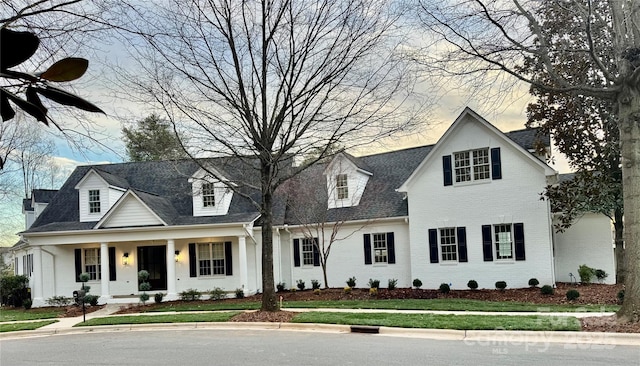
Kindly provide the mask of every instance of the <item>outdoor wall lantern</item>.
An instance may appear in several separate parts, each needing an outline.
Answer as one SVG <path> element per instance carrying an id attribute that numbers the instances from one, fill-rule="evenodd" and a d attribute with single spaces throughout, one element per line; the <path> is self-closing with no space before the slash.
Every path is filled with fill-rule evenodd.
<path id="1" fill-rule="evenodd" d="M 126 266 L 129 264 L 129 253 L 127 252 L 126 251 L 123 255 L 122 259 L 122 263 L 125 267 Z"/>
<path id="2" fill-rule="evenodd" d="M 177 250 L 175 252 L 175 262 L 179 262 L 179 258 L 180 252 L 181 251 Z"/>

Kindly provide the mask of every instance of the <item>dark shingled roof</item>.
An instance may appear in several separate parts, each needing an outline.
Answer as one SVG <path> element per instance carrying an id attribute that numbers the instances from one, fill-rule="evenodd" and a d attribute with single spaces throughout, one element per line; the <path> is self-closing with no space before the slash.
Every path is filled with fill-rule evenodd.
<path id="1" fill-rule="evenodd" d="M 235 192 L 227 215 L 194 217 L 193 213 L 191 184 L 187 181 L 199 169 L 199 165 L 190 160 L 176 161 L 140 162 L 77 167 L 27 233 L 54 231 L 88 230 L 94 227 L 98 222 L 79 222 L 78 193 L 74 186 L 92 169 L 111 185 L 131 190 L 168 225 L 183 225 L 237 223 L 248 223 L 259 217 L 259 212 L 251 200 Z M 402 193 L 396 192 L 434 147 L 430 145 L 359 157 L 344 154 L 359 168 L 372 173 L 358 206 L 327 210 L 326 178 L 323 174 L 328 162 L 317 164 L 302 172 L 279 187 L 274 196 L 273 225 L 299 224 L 301 220 L 311 220 L 308 210 L 303 214 L 297 208 L 305 207 L 315 212 L 315 219 L 327 222 L 347 220 L 364 220 L 408 216 L 408 204 Z M 235 184 L 240 192 L 257 202 L 261 201 L 259 171 L 256 159 L 242 158 L 218 158 L 199 161 L 214 168 Z M 537 141 L 548 142 L 549 138 L 538 137 L 536 129 L 526 129 L 505 134 L 528 150 Z"/>
<path id="2" fill-rule="evenodd" d="M 527 150 L 535 150 L 541 144 L 546 147 L 549 147 L 551 143 L 549 134 L 543 134 L 539 128 L 528 128 L 526 129 L 518 130 L 505 133 L 505 135 L 518 144 Z"/>
<path id="3" fill-rule="evenodd" d="M 57 194 L 58 190 L 44 189 L 32 189 L 32 197 L 27 199 L 23 199 L 23 211 L 33 211 L 32 202 L 41 203 L 49 203 L 53 198 Z"/>

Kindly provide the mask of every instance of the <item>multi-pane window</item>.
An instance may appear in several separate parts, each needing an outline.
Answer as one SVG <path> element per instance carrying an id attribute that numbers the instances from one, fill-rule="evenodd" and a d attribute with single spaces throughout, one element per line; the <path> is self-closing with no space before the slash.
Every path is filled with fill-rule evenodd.
<path id="1" fill-rule="evenodd" d="M 513 258 L 513 244 L 512 237 L 511 224 L 500 224 L 494 226 L 495 234 L 496 258 L 499 259 L 509 259 Z"/>
<path id="2" fill-rule="evenodd" d="M 101 209 L 100 204 L 100 190 L 90 190 L 89 189 L 88 194 L 89 213 L 100 213 Z"/>
<path id="3" fill-rule="evenodd" d="M 454 153 L 455 173 L 455 179 L 456 183 L 467 182 L 474 180 L 483 180 L 490 179 L 490 170 L 489 149 L 487 148 Z"/>
<path id="4" fill-rule="evenodd" d="M 224 243 L 199 243 L 197 249 L 199 274 L 200 276 L 223 275 L 225 274 L 225 254 Z"/>
<path id="5" fill-rule="evenodd" d="M 89 273 L 89 280 L 101 280 L 101 267 L 100 248 L 90 248 L 84 250 L 84 272 Z"/>
<path id="6" fill-rule="evenodd" d="M 303 265 L 314 265 L 314 239 L 308 238 L 303 238 L 302 241 L 302 251 Z"/>
<path id="7" fill-rule="evenodd" d="M 455 228 L 440 228 L 440 237 L 441 255 L 442 261 L 458 261 L 457 251 L 456 232 Z"/>
<path id="8" fill-rule="evenodd" d="M 214 185 L 213 183 L 203 183 L 201 189 L 202 191 L 203 207 L 213 207 L 215 206 L 215 202 Z"/>
<path id="9" fill-rule="evenodd" d="M 374 263 L 387 263 L 388 260 L 387 255 L 387 238 L 386 233 L 379 233 L 377 234 L 373 234 L 373 243 Z"/>
<path id="10" fill-rule="evenodd" d="M 347 174 L 340 174 L 336 176 L 336 181 L 337 199 L 346 199 L 349 197 L 348 184 Z"/>

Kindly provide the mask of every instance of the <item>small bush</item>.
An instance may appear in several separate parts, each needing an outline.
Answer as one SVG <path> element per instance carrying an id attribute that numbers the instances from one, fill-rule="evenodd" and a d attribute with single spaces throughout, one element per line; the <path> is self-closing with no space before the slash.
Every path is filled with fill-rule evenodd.
<path id="1" fill-rule="evenodd" d="M 625 294 L 625 290 L 623 289 L 624 290 L 620 290 L 617 294 L 618 303 L 621 304 L 623 303 Z"/>
<path id="2" fill-rule="evenodd" d="M 497 281 L 495 284 L 496 289 L 503 291 L 506 289 L 507 285 L 506 281 Z"/>
<path id="3" fill-rule="evenodd" d="M 297 285 L 296 285 L 298 289 L 302 291 L 304 290 L 306 285 L 305 283 L 306 282 L 301 279 L 300 278 L 297 282 Z"/>
<path id="4" fill-rule="evenodd" d="M 284 292 L 286 289 L 286 283 L 284 282 L 279 282 L 276 286 L 277 292 Z"/>
<path id="5" fill-rule="evenodd" d="M 24 300 L 28 298 L 27 288 L 29 281 L 29 277 L 22 275 L 12 275 L 4 276 L 0 276 L 0 288 L 1 304 L 18 307 L 22 305 Z"/>
<path id="6" fill-rule="evenodd" d="M 417 278 L 413 280 L 413 286 L 418 289 L 420 289 L 423 283 L 422 282 L 420 279 Z"/>
<path id="7" fill-rule="evenodd" d="M 88 273 L 84 272 L 80 274 L 79 277 L 80 282 L 84 282 L 82 283 L 89 281 L 90 277 L 90 275 Z"/>
<path id="8" fill-rule="evenodd" d="M 238 299 L 243 299 L 245 297 L 244 290 L 241 288 L 239 288 L 235 290 L 235 297 Z"/>
<path id="9" fill-rule="evenodd" d="M 439 287 L 439 291 L 444 294 L 448 294 L 450 291 L 450 286 L 448 284 L 444 283 L 442 283 Z"/>
<path id="10" fill-rule="evenodd" d="M 149 276 L 149 272 L 145 270 L 140 270 L 138 273 L 138 278 L 140 282 L 145 282 L 148 280 Z"/>
<path id="11" fill-rule="evenodd" d="M 222 289 L 219 287 L 217 287 L 215 288 L 209 292 L 210 300 L 220 300 L 226 298 L 226 292 Z"/>
<path id="12" fill-rule="evenodd" d="M 586 284 L 592 283 L 591 282 L 591 280 L 595 274 L 595 269 L 592 268 L 584 264 L 579 266 L 578 272 L 580 277 L 581 283 Z"/>
<path id="13" fill-rule="evenodd" d="M 61 307 L 65 306 L 70 305 L 73 300 L 72 298 L 61 296 L 55 296 L 46 300 L 46 303 L 51 306 L 57 307 Z"/>
<path id="14" fill-rule="evenodd" d="M 145 292 L 144 292 L 138 296 L 143 305 L 145 304 L 148 299 L 149 301 L 149 295 Z"/>
<path id="15" fill-rule="evenodd" d="M 151 284 L 147 282 L 143 282 L 139 284 L 139 290 L 142 291 L 148 291 L 152 289 Z"/>
<path id="16" fill-rule="evenodd" d="M 378 289 L 379 287 L 380 281 L 378 280 L 374 280 L 370 278 L 368 284 L 370 288 L 374 288 Z"/>
<path id="17" fill-rule="evenodd" d="M 352 291 L 352 287 L 348 286 L 345 286 L 344 289 L 344 293 L 346 294 L 350 294 Z"/>
<path id="18" fill-rule="evenodd" d="M 532 278 L 528 281 L 528 285 L 531 287 L 537 287 L 539 283 L 539 282 L 536 278 Z"/>
<path id="19" fill-rule="evenodd" d="M 467 284 L 468 288 L 470 288 L 472 290 L 476 290 L 478 288 L 478 284 L 477 281 L 473 280 L 469 280 Z"/>
<path id="20" fill-rule="evenodd" d="M 296 292 L 297 290 L 297 288 L 293 287 L 290 289 L 290 292 Z"/>
<path id="21" fill-rule="evenodd" d="M 566 296 L 567 300 L 572 301 L 577 299 L 580 295 L 578 291 L 574 289 L 572 289 L 567 291 Z"/>
<path id="22" fill-rule="evenodd" d="M 374 287 L 371 287 L 369 290 L 369 295 L 373 297 L 377 296 L 378 292 L 378 288 Z"/>
<path id="23" fill-rule="evenodd" d="M 154 302 L 159 304 L 160 303 L 162 302 L 165 294 L 160 292 L 154 295 Z"/>
<path id="24" fill-rule="evenodd" d="M 87 303 L 91 305 L 92 306 L 97 306 L 98 304 L 98 302 L 99 296 L 95 295 L 86 294 L 84 298 L 84 303 L 87 304 Z M 147 298 L 148 300 L 148 296 L 147 294 Z"/>
<path id="25" fill-rule="evenodd" d="M 394 290 L 396 288 L 398 280 L 396 279 L 389 279 L 388 282 L 388 290 Z"/>
<path id="26" fill-rule="evenodd" d="M 545 285 L 541 287 L 541 294 L 546 295 L 553 295 L 554 293 L 554 289 L 552 286 L 548 285 Z"/>
<path id="27" fill-rule="evenodd" d="M 320 295 L 321 291 L 319 288 L 315 288 L 317 289 L 313 289 L 313 293 L 316 295 Z"/>
<path id="28" fill-rule="evenodd" d="M 191 288 L 180 293 L 180 299 L 184 301 L 195 301 L 200 299 L 202 294 L 201 292 L 195 289 Z"/>
<path id="29" fill-rule="evenodd" d="M 601 269 L 596 269 L 594 273 L 599 282 L 603 282 L 608 276 L 608 273 L 605 271 Z"/>
<path id="30" fill-rule="evenodd" d="M 312 279 L 311 282 L 312 288 L 313 290 L 320 289 L 320 282 L 317 280 Z"/>
<path id="31" fill-rule="evenodd" d="M 31 309 L 32 305 L 32 300 L 30 299 L 25 299 L 23 302 L 23 306 L 25 310 L 27 310 Z"/>
<path id="32" fill-rule="evenodd" d="M 356 277 L 354 276 L 352 277 L 350 277 L 346 282 L 347 286 L 351 288 L 354 288 L 356 285 Z"/>

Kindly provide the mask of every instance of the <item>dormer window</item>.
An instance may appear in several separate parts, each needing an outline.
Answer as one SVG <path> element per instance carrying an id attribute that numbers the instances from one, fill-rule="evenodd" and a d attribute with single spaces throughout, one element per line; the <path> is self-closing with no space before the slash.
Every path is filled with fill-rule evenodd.
<path id="1" fill-rule="evenodd" d="M 214 207 L 215 205 L 215 195 L 214 184 L 212 183 L 203 183 L 202 186 L 202 193 L 203 207 Z"/>
<path id="2" fill-rule="evenodd" d="M 472 150 L 454 153 L 455 173 L 455 179 L 456 183 L 484 180 L 490 179 L 490 165 L 488 148 L 484 148 L 482 149 Z"/>
<path id="3" fill-rule="evenodd" d="M 337 199 L 345 199 L 349 198 L 348 182 L 347 175 L 348 174 L 340 174 L 336 176 L 336 181 Z"/>
<path id="4" fill-rule="evenodd" d="M 89 190 L 88 193 L 88 197 L 89 213 L 99 213 L 101 212 L 100 199 L 100 190 Z"/>

